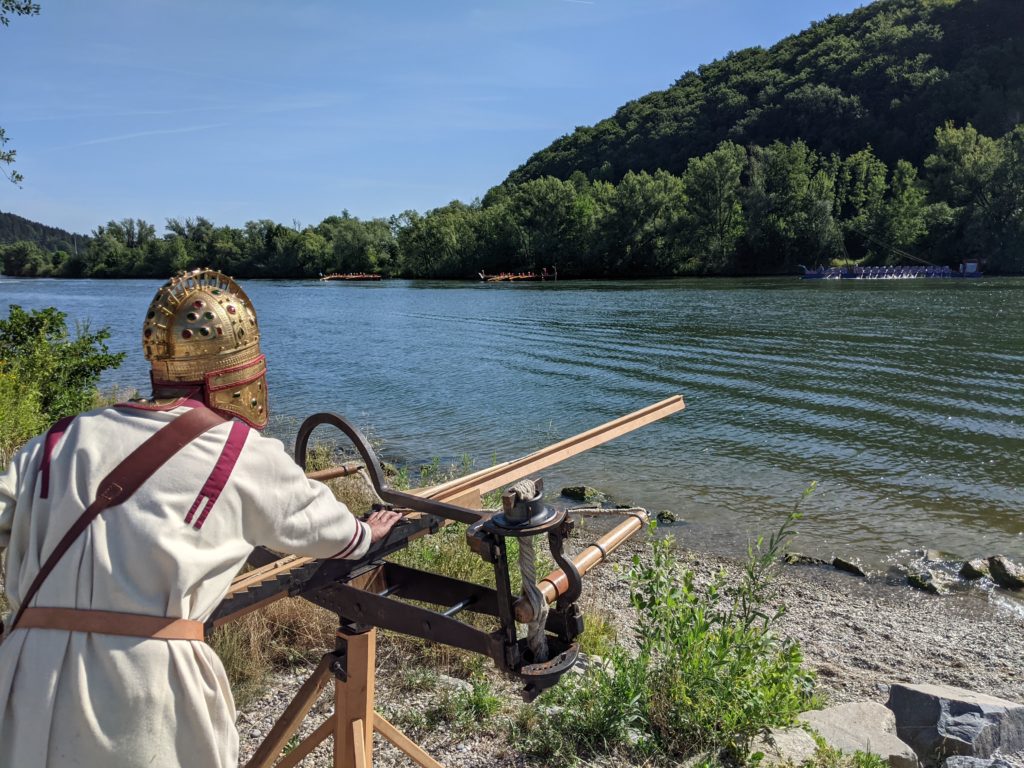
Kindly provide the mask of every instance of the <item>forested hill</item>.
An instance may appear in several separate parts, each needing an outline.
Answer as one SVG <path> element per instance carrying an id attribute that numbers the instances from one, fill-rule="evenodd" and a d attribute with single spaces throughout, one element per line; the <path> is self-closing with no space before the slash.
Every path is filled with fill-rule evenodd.
<path id="1" fill-rule="evenodd" d="M 510 174 L 507 181 L 516 184 L 550 175 L 566 180 L 577 170 L 593 179 L 617 182 L 628 172 L 665 170 L 678 175 L 685 170 L 688 159 L 708 154 L 722 141 L 762 146 L 799 139 L 822 154 L 850 155 L 870 144 L 878 157 L 891 165 L 901 158 L 918 166 L 933 149 L 935 128 L 950 120 L 958 125 L 971 124 L 983 135 L 1001 136 L 1024 120 L 1024 4 L 1019 0 L 880 0 L 849 14 L 831 17 L 768 48 L 747 48 L 684 75 L 671 87 L 625 104 L 612 117 L 559 138 Z"/>
<path id="2" fill-rule="evenodd" d="M 89 238 L 60 229 L 35 222 L 12 213 L 0 212 L 0 244 L 4 244 L 20 242 L 30 242 L 47 251 L 64 251 L 72 254 L 76 249 L 76 245 L 82 247 L 87 244 Z"/>

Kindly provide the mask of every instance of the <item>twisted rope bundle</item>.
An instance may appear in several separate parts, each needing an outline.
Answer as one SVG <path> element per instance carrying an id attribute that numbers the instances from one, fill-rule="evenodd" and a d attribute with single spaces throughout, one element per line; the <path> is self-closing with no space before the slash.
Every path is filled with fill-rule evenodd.
<path id="1" fill-rule="evenodd" d="M 536 560 L 534 542 L 534 537 L 524 537 L 519 539 L 519 551 L 518 562 L 522 577 L 523 593 L 531 604 L 533 620 L 527 624 L 527 643 L 536 661 L 546 661 L 549 656 L 545 628 L 549 607 L 547 601 L 536 585 Z M 512 485 L 511 489 L 524 499 L 533 499 L 537 493 L 535 483 L 528 479 L 523 479 Z"/>

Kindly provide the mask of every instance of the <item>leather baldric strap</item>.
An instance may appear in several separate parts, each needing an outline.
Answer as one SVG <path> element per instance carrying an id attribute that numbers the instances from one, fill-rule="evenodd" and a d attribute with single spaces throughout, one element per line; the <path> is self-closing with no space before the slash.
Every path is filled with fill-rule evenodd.
<path id="1" fill-rule="evenodd" d="M 123 503 L 170 458 L 200 435 L 226 420 L 205 406 L 188 411 L 160 429 L 137 448 L 110 472 L 99 485 L 99 490 L 95 501 L 85 509 L 48 557 L 23 597 L 18 611 L 11 625 L 10 632 L 20 627 L 19 622 L 39 588 L 58 562 L 87 527 L 104 509 Z"/>
<path id="2" fill-rule="evenodd" d="M 53 629 L 152 639 L 204 641 L 204 624 L 199 621 L 147 615 L 86 609 L 51 608 L 31 607 L 23 612 L 17 627 L 21 629 Z"/>

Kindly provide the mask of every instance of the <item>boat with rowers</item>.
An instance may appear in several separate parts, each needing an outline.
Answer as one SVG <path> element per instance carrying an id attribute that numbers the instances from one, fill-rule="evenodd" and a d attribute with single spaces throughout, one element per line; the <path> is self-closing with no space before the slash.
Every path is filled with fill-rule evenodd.
<path id="1" fill-rule="evenodd" d="M 554 266 L 549 269 L 545 266 L 540 273 L 533 271 L 513 273 L 507 273 L 503 272 L 495 275 L 490 275 L 483 271 L 478 272 L 478 276 L 481 281 L 490 283 L 495 282 L 549 281 L 557 280 L 557 270 Z"/>
<path id="2" fill-rule="evenodd" d="M 800 278 L 807 280 L 817 279 L 833 280 L 837 279 L 870 280 L 912 279 L 925 278 L 977 278 L 983 275 L 976 259 L 964 260 L 957 272 L 948 266 L 940 266 L 928 264 L 922 265 L 867 266 L 818 267 L 813 270 L 799 264 L 804 271 Z"/>
<path id="3" fill-rule="evenodd" d="M 327 275 L 321 275 L 319 280 L 323 282 L 332 281 L 378 281 L 382 279 L 382 275 L 369 273 L 334 273 Z"/>

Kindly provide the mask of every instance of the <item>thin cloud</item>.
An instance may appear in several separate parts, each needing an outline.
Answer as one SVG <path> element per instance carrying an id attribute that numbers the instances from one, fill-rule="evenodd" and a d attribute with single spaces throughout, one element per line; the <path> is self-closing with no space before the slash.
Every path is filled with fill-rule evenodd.
<path id="1" fill-rule="evenodd" d="M 55 150 L 76 148 L 117 142 L 150 136 L 187 133 L 209 130 L 226 126 L 230 123 L 216 123 L 178 128 L 156 129 L 100 138 L 53 148 Z"/>

